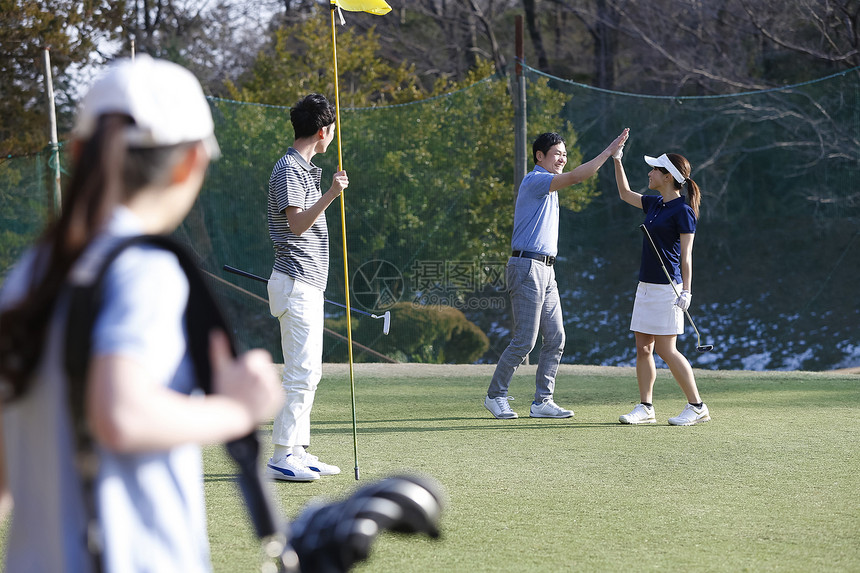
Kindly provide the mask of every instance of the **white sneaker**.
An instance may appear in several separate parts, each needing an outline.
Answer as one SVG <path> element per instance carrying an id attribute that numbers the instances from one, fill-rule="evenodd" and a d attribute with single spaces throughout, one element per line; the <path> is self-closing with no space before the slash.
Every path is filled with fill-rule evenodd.
<path id="1" fill-rule="evenodd" d="M 485 406 L 493 415 L 496 419 L 513 419 L 518 418 L 518 414 L 511 409 L 509 402 L 512 398 L 507 396 L 494 398 L 487 396 L 484 401 Z"/>
<path id="2" fill-rule="evenodd" d="M 316 472 L 321 476 L 329 476 L 341 473 L 340 467 L 322 462 L 321 462 L 317 456 L 311 454 L 306 451 L 302 454 L 297 454 L 302 463 L 311 470 Z"/>
<path id="3" fill-rule="evenodd" d="M 317 480 L 321 477 L 319 473 L 309 468 L 296 456 L 291 453 L 276 461 L 271 458 L 268 461 L 266 471 L 268 477 L 276 480 L 304 482 Z"/>
<path id="4" fill-rule="evenodd" d="M 688 403 L 683 410 L 678 416 L 668 419 L 668 424 L 679 426 L 687 426 L 710 421 L 709 411 L 706 405 L 703 402 L 701 409 L 697 409 L 693 405 Z"/>
<path id="5" fill-rule="evenodd" d="M 651 424 L 656 423 L 655 412 L 653 407 L 649 408 L 640 403 L 629 413 L 621 416 L 619 418 L 620 423 L 625 424 Z"/>
<path id="6" fill-rule="evenodd" d="M 550 398 L 544 398 L 541 404 L 532 403 L 530 410 L 530 417 L 541 418 L 568 418 L 574 416 L 574 412 L 563 408 L 559 406 Z"/>

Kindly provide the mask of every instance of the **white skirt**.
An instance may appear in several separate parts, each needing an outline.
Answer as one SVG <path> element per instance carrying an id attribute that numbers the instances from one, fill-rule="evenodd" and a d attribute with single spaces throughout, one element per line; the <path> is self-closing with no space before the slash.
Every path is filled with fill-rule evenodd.
<path id="1" fill-rule="evenodd" d="M 671 284 L 658 284 L 639 282 L 636 293 L 630 327 L 631 331 L 655 335 L 678 335 L 684 332 L 684 312 L 674 304 L 677 297 Z"/>

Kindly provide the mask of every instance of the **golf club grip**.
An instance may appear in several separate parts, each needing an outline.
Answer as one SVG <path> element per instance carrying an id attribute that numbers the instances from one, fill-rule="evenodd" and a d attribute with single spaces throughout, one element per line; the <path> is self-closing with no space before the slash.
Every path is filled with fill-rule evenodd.
<path id="1" fill-rule="evenodd" d="M 264 283 L 268 283 L 268 279 L 262 277 L 234 267 L 228 265 L 224 265 L 223 270 L 242 276 L 256 280 Z"/>
<path id="2" fill-rule="evenodd" d="M 225 444 L 225 448 L 238 467 L 237 481 L 245 503 L 250 519 L 258 536 L 261 540 L 284 531 L 277 511 L 269 498 L 258 463 L 260 452 L 260 444 L 255 429 L 248 434 Z M 231 352 L 233 356 L 237 355 L 235 342 L 224 324 L 224 330 L 228 336 Z M 212 392 L 211 378 L 206 391 Z"/>
<path id="3" fill-rule="evenodd" d="M 257 465 L 257 461 L 259 457 L 259 443 L 255 431 L 245 437 L 229 442 L 226 446 L 228 453 L 238 466 L 240 473 L 238 481 L 248 512 L 257 536 L 261 539 L 283 532 L 283 525 L 268 495 L 260 472 Z"/>
<path id="4" fill-rule="evenodd" d="M 225 448 L 238 467 L 237 481 L 247 509 L 250 520 L 259 539 L 264 539 L 270 536 L 283 532 L 283 525 L 277 511 L 269 498 L 258 463 L 260 452 L 260 444 L 255 430 L 245 436 L 229 442 L 225 444 Z M 236 356 L 235 345 L 228 333 L 232 354 Z M 211 382 L 205 390 L 211 394 Z"/>
<path id="5" fill-rule="evenodd" d="M 195 334 L 189 342 L 189 347 L 198 377 L 198 383 L 203 391 L 208 394 L 213 393 L 213 374 L 209 357 L 209 333 L 214 329 L 219 329 L 227 336 L 231 353 L 234 357 L 237 355 L 236 344 L 226 320 L 214 296 L 207 286 L 202 276 L 189 258 L 181 257 L 180 262 L 185 270 L 194 296 L 190 296 L 188 313 L 189 331 Z M 237 480 L 247 508 L 250 519 L 258 536 L 262 539 L 280 532 L 281 524 L 278 514 L 268 497 L 258 464 L 260 446 L 255 430 L 245 436 L 226 443 L 225 448 L 238 467 L 239 472 Z M 229 270 L 255 278 L 259 277 L 229 267 Z"/>

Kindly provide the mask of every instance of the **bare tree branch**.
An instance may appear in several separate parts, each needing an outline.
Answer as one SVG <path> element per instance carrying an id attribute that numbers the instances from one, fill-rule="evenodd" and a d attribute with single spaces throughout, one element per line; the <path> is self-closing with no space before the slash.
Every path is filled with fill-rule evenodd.
<path id="1" fill-rule="evenodd" d="M 790 51 L 804 54 L 823 61 L 846 62 L 856 65 L 858 52 L 853 24 L 857 17 L 857 12 L 850 13 L 846 4 L 836 8 L 843 13 L 845 22 L 852 38 L 854 47 L 848 50 L 840 46 L 838 41 L 832 36 L 835 29 L 826 22 L 821 13 L 822 8 L 826 11 L 830 2 L 810 4 L 803 3 L 801 17 L 815 23 L 818 32 L 831 48 L 831 52 L 829 53 L 786 39 L 782 36 L 782 30 L 772 28 L 764 24 L 758 16 L 759 12 L 750 5 L 749 0 L 737 0 L 746 12 L 751 22 L 759 32 L 775 44 Z"/>
<path id="2" fill-rule="evenodd" d="M 505 75 L 507 67 L 506 62 L 498 43 L 491 24 L 476 0 L 469 0 L 470 6 L 474 15 L 482 25 L 491 44 L 492 58 L 494 62 L 497 74 Z"/>

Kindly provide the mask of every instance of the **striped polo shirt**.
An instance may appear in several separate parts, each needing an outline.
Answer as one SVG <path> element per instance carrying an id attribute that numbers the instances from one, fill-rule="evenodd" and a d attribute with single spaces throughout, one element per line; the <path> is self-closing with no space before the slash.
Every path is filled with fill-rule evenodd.
<path id="1" fill-rule="evenodd" d="M 320 185 L 322 170 L 305 159 L 291 146 L 285 155 L 275 164 L 269 181 L 268 198 L 268 229 L 274 248 L 274 269 L 295 279 L 311 285 L 324 291 L 326 287 L 329 261 L 329 241 L 325 213 L 321 214 L 310 228 L 299 236 L 291 232 L 285 212 L 286 208 L 292 206 L 305 210 L 315 204 L 322 196 Z"/>

